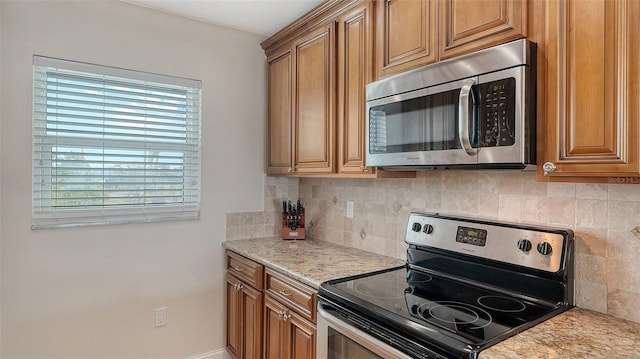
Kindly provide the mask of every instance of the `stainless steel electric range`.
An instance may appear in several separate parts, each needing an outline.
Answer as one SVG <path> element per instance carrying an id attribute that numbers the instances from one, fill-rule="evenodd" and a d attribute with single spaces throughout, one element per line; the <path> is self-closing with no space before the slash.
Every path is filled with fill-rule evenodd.
<path id="1" fill-rule="evenodd" d="M 573 232 L 569 230 L 450 217 L 433 214 L 410 213 L 404 241 L 408 244 L 406 266 L 325 282 L 320 286 L 318 305 L 318 335 L 317 358 L 477 358 L 482 350 L 564 311 L 573 306 Z"/>

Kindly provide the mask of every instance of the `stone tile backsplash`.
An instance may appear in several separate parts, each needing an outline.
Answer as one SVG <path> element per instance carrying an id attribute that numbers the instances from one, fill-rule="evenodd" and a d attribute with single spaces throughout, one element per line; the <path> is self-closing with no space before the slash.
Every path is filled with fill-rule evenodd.
<path id="1" fill-rule="evenodd" d="M 265 177 L 264 192 L 264 211 L 256 212 L 228 213 L 226 217 L 226 240 L 232 240 L 280 236 L 282 231 L 281 224 L 281 216 L 282 200 L 295 200 L 299 198 L 299 182 L 297 178 Z"/>
<path id="2" fill-rule="evenodd" d="M 280 236 L 279 216 L 282 198 L 301 198 L 307 209 L 307 223 L 313 222 L 312 237 L 402 259 L 405 258 L 406 244 L 402 241 L 409 211 L 436 212 L 445 214 L 568 228 L 573 229 L 576 235 L 575 264 L 576 304 L 581 307 L 640 322 L 640 254 L 640 185 L 549 183 L 536 182 L 536 173 L 513 171 L 432 171 L 418 173 L 415 179 L 364 179 L 306 178 L 296 179 L 265 177 L 265 212 L 228 214 L 227 219 L 227 238 L 232 239 L 256 237 L 256 233 L 266 236 Z M 354 219 L 346 219 L 346 201 L 355 201 Z"/>

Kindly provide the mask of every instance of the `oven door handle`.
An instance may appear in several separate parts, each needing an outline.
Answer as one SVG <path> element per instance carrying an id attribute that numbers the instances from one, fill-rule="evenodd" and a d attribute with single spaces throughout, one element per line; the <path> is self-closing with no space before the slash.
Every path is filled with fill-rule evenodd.
<path id="1" fill-rule="evenodd" d="M 470 142 L 469 127 L 470 118 L 471 114 L 469 110 L 469 98 L 471 97 L 472 101 L 476 102 L 472 90 L 472 86 L 476 84 L 476 79 L 467 79 L 465 82 L 460 92 L 458 104 L 458 135 L 460 143 L 467 154 L 471 156 L 476 155 L 477 150 L 472 147 Z"/>

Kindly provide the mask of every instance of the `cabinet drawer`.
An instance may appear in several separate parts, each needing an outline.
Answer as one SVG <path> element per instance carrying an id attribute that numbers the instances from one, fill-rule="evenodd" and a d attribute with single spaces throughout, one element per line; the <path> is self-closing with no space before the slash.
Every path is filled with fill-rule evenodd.
<path id="1" fill-rule="evenodd" d="M 262 265 L 244 257 L 233 252 L 227 250 L 226 265 L 228 272 L 243 280 L 248 284 L 259 290 L 263 290 L 263 267 Z"/>
<path id="2" fill-rule="evenodd" d="M 316 322 L 316 292 L 315 290 L 270 269 L 266 267 L 265 272 L 265 285 L 267 293 L 280 301 L 302 316 L 315 324 Z"/>

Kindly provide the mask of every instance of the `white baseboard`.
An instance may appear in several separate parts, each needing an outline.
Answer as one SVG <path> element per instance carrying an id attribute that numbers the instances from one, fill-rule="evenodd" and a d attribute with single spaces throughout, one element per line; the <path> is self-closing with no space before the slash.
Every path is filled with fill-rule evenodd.
<path id="1" fill-rule="evenodd" d="M 227 353 L 225 349 L 221 349 L 219 350 L 213 351 L 201 354 L 187 358 L 188 359 L 231 359 L 231 356 Z"/>

